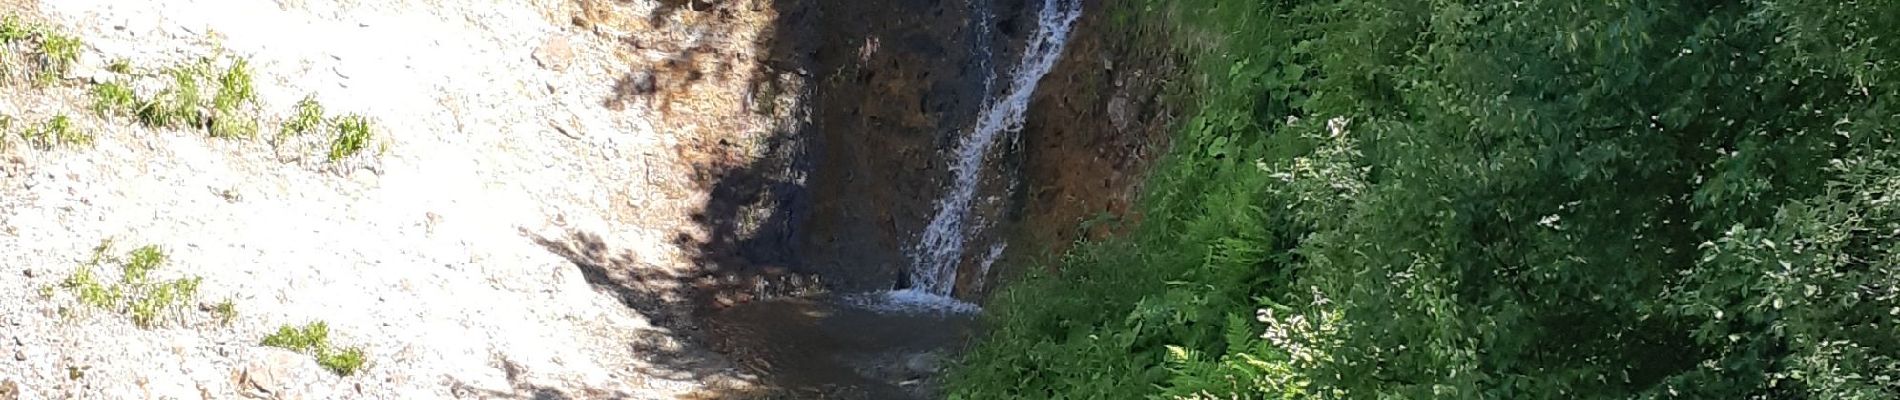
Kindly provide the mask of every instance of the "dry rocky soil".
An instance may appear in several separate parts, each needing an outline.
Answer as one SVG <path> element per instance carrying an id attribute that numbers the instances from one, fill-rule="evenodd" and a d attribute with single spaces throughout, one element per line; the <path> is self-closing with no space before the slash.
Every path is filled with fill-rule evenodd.
<path id="1" fill-rule="evenodd" d="M 714 12 L 665 1 L 285 0 L 0 0 L 0 13 L 83 41 L 69 70 L 37 73 L 34 37 L 5 45 L 9 69 L 0 88 L 0 113 L 13 121 L 0 136 L 0 399 L 171 399 L 680 398 L 748 388 L 754 376 L 691 343 L 672 317 L 639 305 L 676 302 L 703 229 L 690 217 L 708 202 L 704 171 L 746 154 L 745 144 L 773 124 L 761 103 L 794 101 L 790 90 L 762 96 L 748 89 L 779 77 L 753 59 L 771 7 L 728 6 Z M 143 100 L 177 91 L 171 68 L 196 65 L 223 72 L 242 59 L 253 78 L 255 99 L 226 114 L 203 106 L 173 127 L 142 123 L 139 116 L 94 112 L 95 86 L 125 83 Z M 325 322 L 330 348 L 359 348 L 367 362 L 347 377 L 327 369 L 309 354 L 260 344 L 280 327 Z M 329 158 L 339 118 L 361 115 L 372 133 L 353 155 Z M 279 134 L 306 97 L 321 105 L 327 122 L 307 134 Z M 46 144 L 28 136 L 61 115 L 69 131 L 92 136 L 90 143 Z M 253 137 L 213 138 L 201 124 L 215 118 L 256 122 Z M 121 267 L 147 246 L 164 256 L 146 278 Z M 100 303 L 73 278 L 86 272 L 119 298 Z M 161 303 L 158 286 L 197 278 L 194 290 L 171 290 Z M 206 100 L 221 86 L 213 73 L 200 90 Z"/>

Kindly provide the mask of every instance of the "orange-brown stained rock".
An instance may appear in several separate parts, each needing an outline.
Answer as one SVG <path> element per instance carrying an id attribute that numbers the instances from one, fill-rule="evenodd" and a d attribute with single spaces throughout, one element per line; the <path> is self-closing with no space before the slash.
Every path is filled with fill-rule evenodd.
<path id="1" fill-rule="evenodd" d="M 1011 250 L 1036 249 L 1036 257 L 1059 255 L 1080 237 L 1098 238 L 1127 231 L 1139 218 L 1132 209 L 1146 172 L 1165 151 L 1177 111 L 1161 100 L 1164 78 L 1178 74 L 1182 61 L 1173 53 L 1161 51 L 1164 47 L 1127 39 L 1127 28 L 1111 27 L 1111 13 L 1098 2 L 1091 2 L 1073 33 L 1065 56 L 1044 80 L 1028 114 L 1025 129 L 1024 198 L 1020 242 Z M 1119 230 L 1108 224 L 1097 225 L 1086 231 L 1077 230 L 1084 221 L 1103 215 L 1128 219 Z"/>

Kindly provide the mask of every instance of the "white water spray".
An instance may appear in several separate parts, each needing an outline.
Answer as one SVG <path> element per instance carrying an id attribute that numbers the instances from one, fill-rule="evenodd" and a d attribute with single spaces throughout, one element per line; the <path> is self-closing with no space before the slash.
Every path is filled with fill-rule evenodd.
<path id="1" fill-rule="evenodd" d="M 960 142 L 954 154 L 956 158 L 951 168 L 953 179 L 948 191 L 938 202 L 936 214 L 911 253 L 912 263 L 910 273 L 913 289 L 941 296 L 949 295 L 955 287 L 957 270 L 967 240 L 972 200 L 978 187 L 983 162 L 1001 135 L 1018 132 L 1022 127 L 1026 110 L 1038 84 L 1060 58 L 1072 27 L 1082 10 L 1077 0 L 1043 0 L 1036 31 L 1027 44 L 1020 62 L 1011 73 L 1010 85 L 1001 96 L 988 99 L 974 126 Z"/>

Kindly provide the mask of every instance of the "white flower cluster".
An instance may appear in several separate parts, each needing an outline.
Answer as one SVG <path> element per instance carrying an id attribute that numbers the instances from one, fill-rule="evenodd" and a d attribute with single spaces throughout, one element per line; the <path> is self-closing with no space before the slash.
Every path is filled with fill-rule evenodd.
<path id="1" fill-rule="evenodd" d="M 1339 312 L 1328 309 L 1319 311 L 1310 317 L 1306 314 L 1295 314 L 1284 317 L 1279 316 L 1270 308 L 1257 309 L 1256 319 L 1267 326 L 1260 338 L 1285 351 L 1293 361 L 1311 366 L 1327 358 L 1329 351 L 1335 344 L 1341 317 Z"/>

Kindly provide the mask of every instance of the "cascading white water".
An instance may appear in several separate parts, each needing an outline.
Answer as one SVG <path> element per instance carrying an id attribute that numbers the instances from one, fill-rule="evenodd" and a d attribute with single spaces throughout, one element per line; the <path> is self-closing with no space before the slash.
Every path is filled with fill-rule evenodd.
<path id="1" fill-rule="evenodd" d="M 1020 62 L 1010 73 L 1009 85 L 1000 96 L 989 98 L 974 125 L 961 140 L 953 155 L 951 184 L 943 197 L 938 200 L 936 213 L 910 254 L 912 261 L 910 273 L 912 289 L 941 296 L 949 295 L 955 287 L 957 268 L 970 232 L 971 204 L 980 181 L 983 162 L 1001 136 L 1021 130 L 1029 102 L 1039 82 L 1055 64 L 1063 52 L 1071 29 L 1082 10 L 1078 0 L 1043 0 L 1038 15 L 1037 29 L 1024 48 Z"/>

